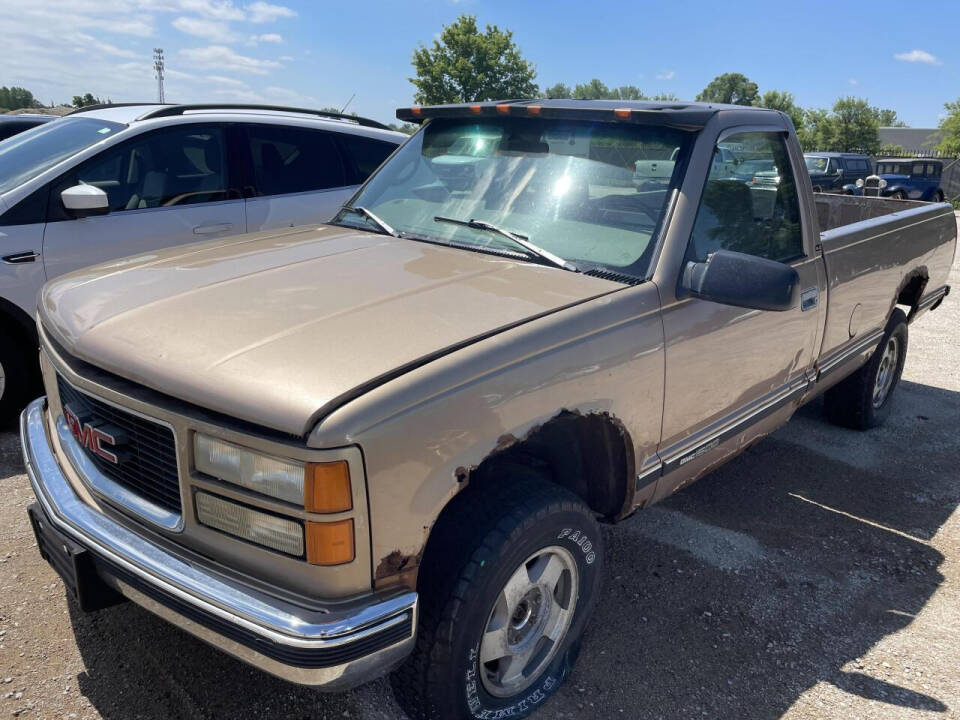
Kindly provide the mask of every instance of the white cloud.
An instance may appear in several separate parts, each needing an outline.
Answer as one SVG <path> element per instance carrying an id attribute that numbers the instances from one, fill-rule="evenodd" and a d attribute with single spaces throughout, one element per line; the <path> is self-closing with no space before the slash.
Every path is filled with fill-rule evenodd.
<path id="1" fill-rule="evenodd" d="M 243 10 L 236 6 L 229 0 L 169 0 L 168 7 L 159 9 L 174 9 L 194 13 L 203 17 L 221 21 L 244 20 L 246 15 Z"/>
<path id="2" fill-rule="evenodd" d="M 264 43 L 283 44 L 284 41 L 282 35 L 275 33 L 266 33 L 250 37 L 253 43 Z"/>
<path id="3" fill-rule="evenodd" d="M 223 45 L 212 45 L 201 48 L 183 49 L 179 55 L 198 68 L 221 69 L 263 75 L 268 74 L 270 69 L 282 66 L 277 61 L 260 59 L 242 55 Z"/>
<path id="4" fill-rule="evenodd" d="M 285 6 L 271 4 L 260 0 L 246 6 L 248 20 L 253 23 L 263 23 L 276 21 L 277 19 L 294 17 L 298 14 L 293 10 Z"/>
<path id="5" fill-rule="evenodd" d="M 291 103 L 301 105 L 318 105 L 319 103 L 315 97 L 308 95 L 286 88 L 274 86 L 268 86 L 265 90 L 266 94 L 271 101 L 281 103 Z"/>
<path id="6" fill-rule="evenodd" d="M 926 51 L 919 49 L 915 49 L 908 52 L 894 54 L 894 58 L 901 61 L 915 63 L 921 63 L 935 65 L 943 64 L 934 55 Z"/>
<path id="7" fill-rule="evenodd" d="M 285 56 L 280 56 L 279 60 L 282 62 L 291 62 L 295 59 L 293 56 L 287 55 L 283 55 Z"/>
<path id="8" fill-rule="evenodd" d="M 656 75 L 656 79 L 661 80 L 670 80 L 674 79 L 676 75 L 676 71 L 670 70 L 664 70 Z"/>
<path id="9" fill-rule="evenodd" d="M 855 78 L 850 78 L 848 81 L 849 84 L 853 86 L 858 85 L 858 80 Z"/>
<path id="10" fill-rule="evenodd" d="M 232 32 L 227 24 L 222 22 L 181 16 L 175 19 L 172 23 L 173 27 L 184 33 L 198 37 L 213 43 L 231 43 L 238 39 L 236 34 Z"/>

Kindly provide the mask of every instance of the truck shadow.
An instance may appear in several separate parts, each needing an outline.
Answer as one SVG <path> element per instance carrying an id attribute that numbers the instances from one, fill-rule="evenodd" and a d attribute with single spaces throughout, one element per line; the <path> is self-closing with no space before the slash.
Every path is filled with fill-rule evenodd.
<path id="1" fill-rule="evenodd" d="M 816 404 L 802 410 L 787 427 L 683 492 L 605 532 L 607 568 L 603 593 L 574 673 L 538 717 L 721 718 L 780 718 L 807 689 L 824 682 L 849 694 L 903 708 L 944 713 L 952 711 L 931 690 L 918 690 L 923 682 L 897 668 L 875 668 L 861 658 L 878 642 L 909 625 L 942 583 L 942 554 L 929 543 L 960 502 L 955 476 L 960 441 L 949 421 L 960 404 L 960 393 L 904 382 L 887 426 L 861 434 L 827 426 Z M 343 695 L 324 695 L 274 679 L 239 663 L 130 604 L 91 615 L 81 615 L 70 605 L 71 618 L 87 671 L 78 678 L 81 691 L 104 718 L 231 717 L 328 717 L 403 718 L 383 680 Z"/>

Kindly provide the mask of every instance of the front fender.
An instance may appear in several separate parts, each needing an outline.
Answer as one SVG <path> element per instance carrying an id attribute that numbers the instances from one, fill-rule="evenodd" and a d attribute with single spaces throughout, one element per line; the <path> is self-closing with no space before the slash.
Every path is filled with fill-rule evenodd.
<path id="1" fill-rule="evenodd" d="M 363 451 L 368 490 L 374 577 L 377 585 L 415 582 L 415 570 L 431 528 L 445 505 L 467 484 L 471 472 L 490 454 L 520 440 L 564 410 L 581 414 L 602 413 L 616 418 L 630 438 L 637 467 L 655 454 L 661 428 L 664 373 L 663 331 L 656 285 L 649 283 L 619 291 L 511 329 L 439 359 L 380 386 L 332 413 L 317 426 L 308 441 L 311 446 L 335 446 L 346 442 L 359 444 Z"/>

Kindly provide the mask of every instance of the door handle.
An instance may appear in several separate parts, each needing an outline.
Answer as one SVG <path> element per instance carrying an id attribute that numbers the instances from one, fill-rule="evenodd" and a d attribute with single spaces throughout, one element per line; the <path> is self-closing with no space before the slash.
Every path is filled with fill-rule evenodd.
<path id="1" fill-rule="evenodd" d="M 38 253 L 31 251 L 21 252 L 12 254 L 2 257 L 2 262 L 9 264 L 21 264 L 35 262 L 39 257 Z"/>
<path id="2" fill-rule="evenodd" d="M 218 223 L 220 224 L 202 225 L 198 225 L 193 228 L 193 233 L 199 235 L 213 234 L 227 231 L 233 228 L 233 223 Z"/>

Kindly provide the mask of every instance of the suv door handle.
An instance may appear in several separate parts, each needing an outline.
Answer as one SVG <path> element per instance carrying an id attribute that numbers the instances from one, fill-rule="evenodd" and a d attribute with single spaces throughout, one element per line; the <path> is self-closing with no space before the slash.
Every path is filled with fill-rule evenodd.
<path id="1" fill-rule="evenodd" d="M 31 251 L 27 251 L 8 255 L 1 258 L 3 262 L 9 264 L 17 264 L 30 263 L 36 261 L 39 256 L 38 253 Z"/>
<path id="2" fill-rule="evenodd" d="M 233 228 L 233 223 L 219 223 L 221 224 L 201 225 L 195 226 L 193 229 L 193 233 L 199 235 L 212 234 L 226 231 Z"/>

